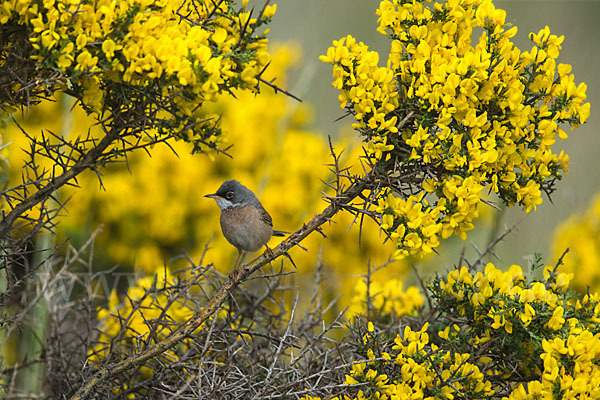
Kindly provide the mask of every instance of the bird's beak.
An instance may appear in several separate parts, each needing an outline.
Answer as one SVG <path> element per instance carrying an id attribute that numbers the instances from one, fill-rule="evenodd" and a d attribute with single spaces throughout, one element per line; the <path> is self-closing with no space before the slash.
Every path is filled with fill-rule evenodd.
<path id="1" fill-rule="evenodd" d="M 215 198 L 215 199 L 219 197 L 216 193 L 212 193 L 214 194 L 208 194 L 203 197 L 210 198 Z"/>

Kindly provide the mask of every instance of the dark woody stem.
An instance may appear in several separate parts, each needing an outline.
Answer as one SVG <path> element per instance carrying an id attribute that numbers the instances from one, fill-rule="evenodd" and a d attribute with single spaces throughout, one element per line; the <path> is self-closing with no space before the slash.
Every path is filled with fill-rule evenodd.
<path id="1" fill-rule="evenodd" d="M 283 255 L 287 255 L 289 250 L 299 243 L 315 230 L 319 230 L 322 225 L 327 222 L 338 212 L 348 205 L 370 185 L 371 176 L 367 173 L 364 177 L 354 178 L 352 184 L 345 189 L 339 190 L 335 197 L 327 197 L 330 205 L 273 249 L 264 253 L 249 263 L 240 265 L 232 271 L 224 283 L 208 303 L 191 318 L 183 324 L 168 337 L 143 351 L 128 358 L 110 367 L 99 371 L 94 375 L 72 396 L 70 400 L 80 400 L 89 398 L 96 387 L 101 383 L 133 367 L 138 366 L 170 349 L 183 340 L 187 338 L 215 313 L 232 290 L 258 269 Z"/>
<path id="2" fill-rule="evenodd" d="M 99 141 L 98 145 L 94 147 L 83 156 L 70 168 L 60 175 L 52 178 L 48 183 L 23 201 L 17 204 L 0 222 L 0 238 L 6 238 L 16 220 L 29 210 L 52 195 L 52 193 L 77 177 L 84 170 L 92 168 L 98 164 L 98 160 L 104 155 L 107 148 L 117 139 L 118 135 L 111 130 Z"/>

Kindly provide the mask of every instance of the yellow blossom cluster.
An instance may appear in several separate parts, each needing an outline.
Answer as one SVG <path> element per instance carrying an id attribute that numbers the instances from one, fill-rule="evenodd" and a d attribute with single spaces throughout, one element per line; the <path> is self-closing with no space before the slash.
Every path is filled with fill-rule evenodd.
<path id="1" fill-rule="evenodd" d="M 453 296 L 463 304 L 456 309 L 461 316 L 470 315 L 476 322 L 487 320 L 493 329 L 503 329 L 508 333 L 513 333 L 514 324 L 517 323 L 525 328 L 531 324 L 533 318 L 536 314 L 535 307 L 543 306 L 547 318 L 546 327 L 554 331 L 559 330 L 565 322 L 562 317 L 564 312 L 564 299 L 562 303 L 556 292 L 567 288 L 574 274 L 558 273 L 553 274 L 551 269 L 547 267 L 544 272 L 547 282 L 533 282 L 529 285 L 520 266 L 514 265 L 504 272 L 498 269 L 491 263 L 485 266 L 484 272 L 478 272 L 473 276 L 466 267 L 452 271 L 448 274 L 446 282 L 440 282 L 440 287 L 444 294 Z M 505 295 L 516 302 L 512 304 L 506 301 Z M 491 331 L 488 331 L 483 339 L 488 341 Z"/>
<path id="2" fill-rule="evenodd" d="M 258 34 L 257 29 L 271 18 L 276 9 L 275 5 L 267 6 L 259 17 L 253 17 L 244 2 L 236 9 L 233 1 L 214 2 L 206 0 L 128 0 L 124 1 L 56 0 L 1 0 L 0 5 L 0 24 L 23 26 L 31 46 L 31 59 L 58 76 L 59 88 L 72 94 L 77 93 L 88 112 L 100 115 L 106 108 L 106 96 L 125 97 L 120 100 L 153 99 L 159 104 L 148 105 L 148 110 L 162 109 L 155 121 L 147 120 L 147 130 L 156 129 L 160 135 L 179 131 L 181 137 L 197 144 L 196 150 L 213 148 L 218 141 L 214 130 L 215 118 L 208 118 L 198 107 L 207 101 L 214 101 L 218 93 L 229 93 L 236 88 L 257 91 L 258 77 L 270 61 L 265 33 Z M 20 90 L 18 82 L 13 90 Z"/>
<path id="3" fill-rule="evenodd" d="M 544 279 L 540 281 L 529 279 L 518 265 L 513 265 L 504 273 L 488 263 L 483 272 L 472 274 L 464 267 L 450 272 L 444 280 L 437 280 L 433 285 L 433 296 L 447 313 L 459 316 L 455 321 L 463 321 L 462 325 L 452 324 L 437 333 L 441 339 L 455 343 L 468 343 L 480 357 L 477 361 L 478 365 L 486 365 L 487 374 L 509 381 L 515 377 L 526 377 L 528 382 L 516 384 L 512 393 L 504 399 L 521 399 L 552 398 L 552 394 L 560 392 L 564 398 L 595 398 L 599 397 L 600 368 L 597 363 L 600 358 L 600 297 L 597 293 L 581 296 L 567 289 L 573 275 L 559 272 L 555 268 L 547 267 L 543 270 Z M 517 371 L 508 369 L 508 359 L 518 360 Z M 479 354 L 478 349 L 486 349 Z"/>
<path id="4" fill-rule="evenodd" d="M 533 279 L 516 264 L 504 272 L 490 263 L 480 272 L 472 273 L 465 267 L 452 270 L 428 284 L 430 307 L 429 322 L 414 322 L 418 318 L 409 318 L 413 323 L 396 334 L 396 327 L 386 322 L 385 312 L 380 313 L 363 327 L 359 324 L 353 327 L 357 356 L 341 385 L 332 390 L 324 390 L 328 397 L 313 393 L 303 399 L 314 400 L 329 398 L 339 400 L 388 399 L 402 398 L 419 399 L 446 399 L 450 398 L 482 399 L 491 397 L 512 400 L 557 398 L 557 393 L 566 399 L 596 398 L 600 397 L 600 294 L 581 295 L 568 288 L 573 275 L 557 271 L 557 267 L 544 267 L 542 273 L 543 279 Z M 532 273 L 542 266 L 535 262 Z M 396 336 L 392 343 L 390 333 Z"/>
<path id="5" fill-rule="evenodd" d="M 172 332 L 173 326 L 161 325 L 157 326 L 154 322 L 159 320 L 163 321 L 167 320 L 179 324 L 183 323 L 193 316 L 195 310 L 195 306 L 190 299 L 181 298 L 177 299 L 169 289 L 177 284 L 177 278 L 164 268 L 157 268 L 153 276 L 148 275 L 139 279 L 127 289 L 127 296 L 120 299 L 115 289 L 111 292 L 107 306 L 98 308 L 97 314 L 100 335 L 95 346 L 89 350 L 89 360 L 93 362 L 102 359 L 111 351 L 120 346 L 133 346 L 132 349 L 138 346 L 134 341 L 146 342 L 152 334 L 151 340 L 162 340 Z"/>
<path id="6" fill-rule="evenodd" d="M 332 85 L 341 92 L 338 98 L 342 108 L 351 107 L 356 120 L 363 122 L 354 123 L 354 128 L 360 128 L 364 125 L 375 131 L 398 133 L 396 126 L 397 116 L 392 116 L 386 119 L 386 116 L 398 107 L 398 94 L 394 80 L 394 72 L 389 68 L 379 67 L 379 53 L 372 51 L 368 51 L 368 47 L 362 42 L 358 43 L 353 37 L 348 36 L 338 41 L 334 41 L 334 47 L 329 48 L 326 56 L 321 56 L 321 60 L 333 64 L 333 76 L 335 80 Z M 385 151 L 385 137 L 382 137 L 380 147 L 375 145 L 375 149 L 379 148 Z M 374 145 L 378 140 L 373 140 Z"/>
<path id="7" fill-rule="evenodd" d="M 369 323 L 369 332 L 364 337 L 364 343 L 367 348 L 365 359 L 354 362 L 349 372 L 345 377 L 344 385 L 356 385 L 355 396 L 343 395 L 329 398 L 340 400 L 386 399 L 450 399 L 455 397 L 474 399 L 483 399 L 495 393 L 490 382 L 485 377 L 478 366 L 473 364 L 468 353 L 463 354 L 443 350 L 430 341 L 427 331 L 430 324 L 426 323 L 416 332 L 407 325 L 403 332 L 396 335 L 391 351 L 381 351 L 379 342 L 372 323 Z M 318 400 L 322 398 L 310 396 L 303 399 Z"/>
<path id="8" fill-rule="evenodd" d="M 382 0 L 379 6 L 379 32 L 392 40 L 386 66 L 379 66 L 379 54 L 350 36 L 335 41 L 321 60 L 333 65 L 333 86 L 340 90 L 339 102 L 355 119 L 354 127 L 363 135 L 369 159 L 392 180 L 403 170 L 418 187 L 409 195 L 395 187 L 393 191 L 382 191 L 376 211 L 382 215 L 382 226 L 397 245 L 396 258 L 412 254 L 428 254 L 439 244 L 439 239 L 455 234 L 465 238 L 479 212 L 483 188 L 496 195 L 508 206 L 519 205 L 529 212 L 542 202 L 541 191 L 553 191 L 555 181 L 561 178 L 568 164 L 568 156 L 553 149 L 556 138 L 567 139 L 563 125 L 580 126 L 590 115 L 585 83 L 575 84 L 570 65 L 556 63 L 563 38 L 551 34 L 547 26 L 529 37 L 534 44 L 531 50 L 522 52 L 510 41 L 518 29 L 505 24 L 506 12 L 494 6 L 491 0 L 451 0 L 428 3 L 420 1 Z M 479 34 L 478 40 L 472 43 L 474 34 Z"/>
<path id="9" fill-rule="evenodd" d="M 568 248 L 568 252 L 562 259 L 565 270 L 571 272 L 577 272 L 573 279 L 573 287 L 581 292 L 593 291 L 600 291 L 600 195 L 595 195 L 586 211 L 574 214 L 556 228 L 552 245 L 554 259 L 558 260 Z"/>
<path id="10" fill-rule="evenodd" d="M 349 307 L 345 314 L 348 319 L 358 315 L 367 315 L 368 309 L 367 304 L 372 304 L 374 315 L 388 315 L 393 314 L 397 316 L 416 316 L 418 311 L 424 305 L 424 299 L 417 287 L 413 286 L 404 289 L 402 280 L 396 279 L 389 279 L 384 282 L 374 279 L 372 275 L 371 280 L 364 279 L 358 280 L 354 288 L 351 302 Z"/>

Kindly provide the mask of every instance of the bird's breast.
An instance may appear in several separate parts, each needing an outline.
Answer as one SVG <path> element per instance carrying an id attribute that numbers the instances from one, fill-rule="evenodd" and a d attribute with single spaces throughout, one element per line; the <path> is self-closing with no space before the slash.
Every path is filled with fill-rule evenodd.
<path id="1" fill-rule="evenodd" d="M 248 206 L 233 206 L 222 210 L 220 220 L 222 230 L 225 237 L 230 243 L 239 249 L 247 251 L 257 251 L 268 242 L 272 235 L 272 227 L 263 220 L 260 212 L 256 207 Z"/>

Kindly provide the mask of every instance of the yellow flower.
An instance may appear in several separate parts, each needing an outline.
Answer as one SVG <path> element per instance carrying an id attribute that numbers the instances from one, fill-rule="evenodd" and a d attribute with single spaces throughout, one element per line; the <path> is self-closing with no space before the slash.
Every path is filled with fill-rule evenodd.
<path id="1" fill-rule="evenodd" d="M 275 13 L 277 8 L 277 4 L 273 4 L 271 5 L 267 5 L 264 10 L 263 15 L 264 17 L 269 18 L 273 16 L 274 16 Z"/>
<path id="2" fill-rule="evenodd" d="M 563 317 L 564 312 L 564 308 L 561 306 L 559 306 L 554 309 L 551 319 L 547 322 L 546 326 L 551 329 L 555 331 L 560 329 L 566 320 Z"/>

